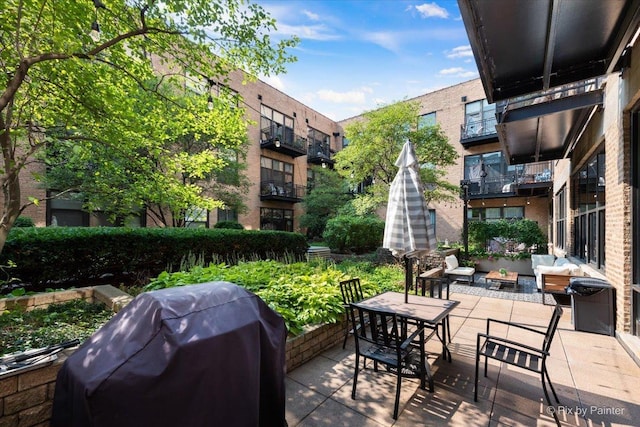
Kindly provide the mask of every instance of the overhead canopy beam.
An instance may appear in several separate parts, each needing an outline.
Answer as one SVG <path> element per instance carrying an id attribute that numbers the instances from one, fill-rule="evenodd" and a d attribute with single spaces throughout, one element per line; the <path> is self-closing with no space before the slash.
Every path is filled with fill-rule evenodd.
<path id="1" fill-rule="evenodd" d="M 558 21 L 559 10 L 560 6 L 558 0 L 552 0 L 549 7 L 549 13 L 545 51 L 543 71 L 543 90 L 548 90 L 550 87 L 550 82 L 553 65 L 554 52 L 556 41 L 556 36 Z"/>

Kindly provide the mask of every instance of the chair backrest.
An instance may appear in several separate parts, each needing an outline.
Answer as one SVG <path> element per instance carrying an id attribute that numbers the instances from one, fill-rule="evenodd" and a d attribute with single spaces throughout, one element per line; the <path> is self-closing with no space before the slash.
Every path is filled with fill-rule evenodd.
<path id="1" fill-rule="evenodd" d="M 346 280 L 340 282 L 340 286 L 343 302 L 345 306 L 351 303 L 360 301 L 364 299 L 359 277 Z"/>
<path id="2" fill-rule="evenodd" d="M 397 315 L 394 313 L 360 307 L 353 303 L 348 306 L 349 315 L 355 327 L 354 337 L 355 337 L 356 352 L 359 352 L 360 345 L 360 341 L 375 345 L 379 347 L 386 347 L 394 350 L 400 355 L 401 335 Z"/>
<path id="3" fill-rule="evenodd" d="M 426 290 L 429 289 L 429 295 L 432 297 L 444 299 L 449 299 L 449 279 L 447 276 L 437 277 L 421 277 L 416 277 L 415 290 L 416 296 L 420 291 L 422 296 L 426 296 Z"/>
<path id="4" fill-rule="evenodd" d="M 557 329 L 558 324 L 563 312 L 562 308 L 558 305 L 556 305 L 548 327 L 545 336 L 543 344 L 543 351 L 548 352 L 550 348 L 553 338 Z"/>

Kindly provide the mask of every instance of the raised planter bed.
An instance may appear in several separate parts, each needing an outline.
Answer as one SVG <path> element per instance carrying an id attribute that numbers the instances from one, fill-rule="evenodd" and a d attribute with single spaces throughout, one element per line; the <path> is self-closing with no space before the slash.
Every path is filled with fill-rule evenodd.
<path id="1" fill-rule="evenodd" d="M 9 376 L 0 379 L 0 426 L 23 427 L 37 427 L 48 425 L 51 415 L 56 378 L 59 370 L 66 359 L 75 349 L 67 349 L 58 354 L 58 358 L 50 365 Z M 80 298 L 90 301 L 100 301 L 116 312 L 134 298 L 111 285 L 105 285 L 6 299 L 0 299 L 0 310 L 21 307 L 28 310 L 38 307 L 43 308 L 50 304 Z M 345 326 L 343 321 L 338 323 L 308 327 L 303 334 L 286 340 L 286 369 L 290 371 L 302 365 L 329 348 L 343 341 Z"/>

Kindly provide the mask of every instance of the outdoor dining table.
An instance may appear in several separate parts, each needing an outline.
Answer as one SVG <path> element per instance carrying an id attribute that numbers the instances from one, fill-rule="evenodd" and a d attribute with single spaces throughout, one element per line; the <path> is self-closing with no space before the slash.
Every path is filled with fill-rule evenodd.
<path id="1" fill-rule="evenodd" d="M 388 291 L 363 300 L 354 305 L 368 309 L 381 310 L 393 313 L 402 318 L 408 319 L 420 323 L 425 323 L 436 328 L 441 323 L 443 328 L 443 335 L 439 337 L 443 347 L 443 358 L 447 357 L 451 361 L 451 355 L 446 342 L 447 333 L 446 328 L 448 323 L 442 321 L 461 302 L 457 301 L 409 294 L 407 302 L 405 302 L 406 293 Z"/>

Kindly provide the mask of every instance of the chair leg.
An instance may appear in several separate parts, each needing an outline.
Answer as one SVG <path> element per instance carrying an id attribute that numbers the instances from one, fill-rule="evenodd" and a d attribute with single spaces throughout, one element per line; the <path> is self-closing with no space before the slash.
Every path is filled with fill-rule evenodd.
<path id="1" fill-rule="evenodd" d="M 395 403 L 394 408 L 393 419 L 396 420 L 398 416 L 398 412 L 399 402 L 401 387 L 401 380 L 402 376 L 401 375 L 402 367 L 398 365 L 397 369 L 398 373 L 397 377 L 396 392 Z"/>
<path id="2" fill-rule="evenodd" d="M 343 342 L 343 344 L 342 348 L 345 349 L 346 347 L 347 340 L 350 332 L 349 326 L 349 322 L 347 322 L 347 328 Z"/>
<path id="3" fill-rule="evenodd" d="M 355 365 L 354 378 L 352 389 L 352 399 L 354 399 L 355 401 L 357 383 L 359 367 L 359 357 L 360 356 L 356 355 Z"/>
<path id="4" fill-rule="evenodd" d="M 476 352 L 475 369 L 474 390 L 474 401 L 477 402 L 478 386 L 478 381 L 479 369 L 480 357 L 479 346 L 480 340 L 478 336 L 477 343 Z"/>
<path id="5" fill-rule="evenodd" d="M 560 402 L 557 395 L 555 390 L 551 381 L 548 373 L 545 365 L 545 367 L 543 370 L 543 371 L 546 376 L 547 382 L 548 382 L 554 397 L 557 403 L 561 403 Z"/>
<path id="6" fill-rule="evenodd" d="M 541 380 L 544 394 L 547 401 L 548 406 L 551 407 L 552 403 L 550 399 L 549 394 L 546 387 L 545 380 L 545 368 L 543 368 L 541 372 Z M 561 425 L 556 411 L 555 409 L 552 413 L 552 414 L 558 427 L 562 426 Z"/>

